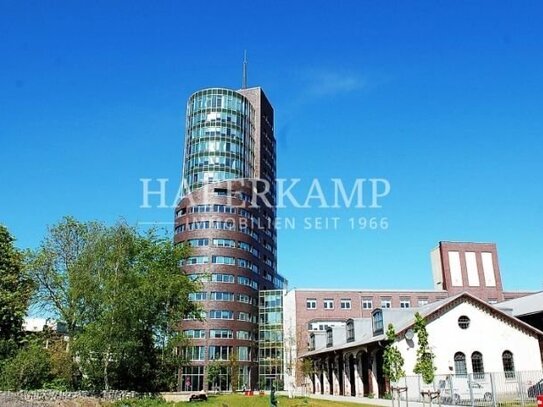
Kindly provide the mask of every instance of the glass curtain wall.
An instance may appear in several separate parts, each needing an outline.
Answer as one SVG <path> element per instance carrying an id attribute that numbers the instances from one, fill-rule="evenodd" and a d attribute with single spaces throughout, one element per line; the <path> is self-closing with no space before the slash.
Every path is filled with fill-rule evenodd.
<path id="1" fill-rule="evenodd" d="M 259 388 L 269 390 L 273 383 L 278 390 L 282 390 L 284 386 L 283 375 L 283 351 L 284 347 L 283 338 L 283 290 L 267 290 L 259 292 L 259 355 L 258 359 L 259 367 Z"/>

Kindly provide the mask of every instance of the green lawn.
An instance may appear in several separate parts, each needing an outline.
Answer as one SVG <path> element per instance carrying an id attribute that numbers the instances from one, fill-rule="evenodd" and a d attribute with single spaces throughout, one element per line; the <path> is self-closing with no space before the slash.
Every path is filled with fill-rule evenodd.
<path id="1" fill-rule="evenodd" d="M 168 403 L 155 400 L 144 400 L 128 402 L 119 402 L 114 404 L 115 407 L 183 407 L 190 405 L 196 407 L 200 406 L 203 407 L 209 406 L 218 407 L 269 407 L 269 395 L 263 396 L 254 396 L 234 395 L 230 394 L 228 395 L 217 395 L 219 396 L 210 395 L 208 402 L 196 402 L 190 403 L 186 402 Z M 336 402 L 325 400 L 321 400 L 306 398 L 299 398 L 289 399 L 288 397 L 278 396 L 278 407 L 353 407 L 357 406 L 366 407 L 370 406 L 361 404 L 342 402 Z"/>
<path id="2" fill-rule="evenodd" d="M 225 395 L 220 396 L 210 396 L 208 402 L 202 403 L 198 403 L 198 405 L 220 407 L 269 407 L 269 395 L 261 396 Z M 337 407 L 346 406 L 348 407 L 361 406 L 360 404 L 340 402 L 334 402 L 326 400 L 320 400 L 308 398 L 298 398 L 290 399 L 287 397 L 280 396 L 277 398 L 278 402 L 278 406 L 301 407 L 328 407 L 326 406 Z"/>

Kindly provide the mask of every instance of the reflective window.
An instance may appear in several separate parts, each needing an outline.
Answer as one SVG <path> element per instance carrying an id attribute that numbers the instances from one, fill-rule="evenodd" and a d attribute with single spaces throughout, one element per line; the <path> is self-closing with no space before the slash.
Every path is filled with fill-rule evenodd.
<path id="1" fill-rule="evenodd" d="M 205 301 L 207 296 L 207 293 L 205 292 L 192 292 L 194 293 L 189 293 L 189 300 L 194 301 Z"/>
<path id="2" fill-rule="evenodd" d="M 371 298 L 367 298 L 362 300 L 362 308 L 365 309 L 372 309 L 373 307 L 373 302 Z"/>
<path id="3" fill-rule="evenodd" d="M 229 357 L 232 352 L 232 346 L 209 346 L 209 359 L 212 360 L 229 360 Z"/>
<path id="4" fill-rule="evenodd" d="M 460 352 L 457 352 L 454 356 L 454 364 L 455 374 L 458 375 L 467 375 L 466 357 L 464 353 Z"/>
<path id="5" fill-rule="evenodd" d="M 238 360 L 243 361 L 249 361 L 250 359 L 250 348 L 246 346 L 242 346 L 238 347 Z"/>
<path id="6" fill-rule="evenodd" d="M 515 372 L 514 361 L 512 352 L 508 351 L 504 351 L 502 354 L 502 358 L 503 368 L 505 375 L 506 378 L 510 379 L 515 378 Z"/>
<path id="7" fill-rule="evenodd" d="M 229 339 L 233 338 L 233 331 L 228 329 L 213 329 L 209 331 L 209 337 L 213 339 Z"/>
<path id="8" fill-rule="evenodd" d="M 383 323 L 383 315 L 381 310 L 375 310 L 372 316 L 373 330 L 374 335 L 378 335 L 383 333 L 384 332 Z"/>
<path id="9" fill-rule="evenodd" d="M 343 309 L 351 309 L 351 299 L 341 299 L 340 302 L 340 308 Z"/>
<path id="10" fill-rule="evenodd" d="M 475 379 L 479 379 L 484 378 L 484 370 L 483 357 L 481 353 L 477 351 L 473 352 L 471 357 L 472 363 L 472 368 L 473 374 Z"/>
<path id="11" fill-rule="evenodd" d="M 206 337 L 205 332 L 207 331 L 198 329 L 196 330 L 192 329 L 190 330 L 185 330 L 183 331 L 184 335 L 188 338 L 197 339 L 202 339 Z"/>

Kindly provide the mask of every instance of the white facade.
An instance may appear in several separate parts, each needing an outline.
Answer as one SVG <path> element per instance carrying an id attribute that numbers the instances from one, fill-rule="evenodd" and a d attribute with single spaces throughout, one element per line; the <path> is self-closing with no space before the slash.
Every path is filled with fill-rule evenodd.
<path id="1" fill-rule="evenodd" d="M 418 308 L 406 309 L 375 309 L 371 318 L 352 319 L 348 322 L 343 335 L 336 334 L 335 329 L 329 330 L 328 344 L 320 342 L 302 356 L 312 361 L 316 371 L 313 391 L 329 394 L 361 395 L 374 394 L 384 395 L 388 388 L 379 365 L 383 363 L 382 353 L 387 342 L 385 333 L 389 324 L 393 325 L 397 334 L 395 345 L 403 356 L 405 376 L 398 385 L 407 387 L 409 400 L 419 400 L 422 390 L 441 390 L 443 402 L 453 401 L 457 404 L 462 400 L 481 398 L 487 402 L 495 397 L 505 402 L 528 396 L 530 387 L 543 376 L 543 366 L 540 342 L 543 338 L 542 332 L 468 293 L 462 293 L 444 300 Z M 435 376 L 433 383 L 426 385 L 414 372 L 417 357 L 418 341 L 414 329 L 417 311 L 426 321 L 429 345 L 434 356 Z"/>
<path id="2" fill-rule="evenodd" d="M 284 364 L 285 368 L 284 375 L 284 383 L 286 391 L 294 391 L 296 384 L 295 379 L 298 360 L 297 355 L 297 345 L 296 341 L 297 337 L 296 332 L 297 327 L 296 320 L 296 303 L 295 290 L 291 290 L 284 295 L 283 302 L 283 316 Z"/>
<path id="3" fill-rule="evenodd" d="M 24 319 L 23 326 L 23 330 L 26 332 L 42 332 L 44 328 L 44 326 L 48 326 L 53 329 L 53 323 L 51 320 L 44 318 L 35 318 L 27 317 Z"/>
<path id="4" fill-rule="evenodd" d="M 53 319 L 47 318 L 25 317 L 23 324 L 23 330 L 26 332 L 42 332 L 46 326 L 53 331 L 58 332 L 65 332 L 65 325 L 58 321 Z"/>
<path id="5" fill-rule="evenodd" d="M 471 358 L 472 352 L 480 352 L 483 357 L 484 372 L 503 372 L 502 353 L 507 350 L 513 354 L 515 371 L 538 371 L 543 370 L 538 339 L 536 335 L 526 329 L 521 329 L 518 324 L 512 324 L 510 319 L 489 311 L 469 301 L 464 301 L 427 324 L 430 346 L 435 355 L 436 374 L 445 374 L 454 373 L 454 355 L 458 352 L 462 352 L 466 357 L 466 365 L 468 373 L 473 373 Z M 404 338 L 396 344 L 404 357 L 406 374 L 411 375 L 416 362 L 417 339 L 416 334 L 412 341 L 408 341 Z M 466 330 L 459 327 L 458 319 L 462 316 L 467 316 L 470 320 L 469 326 Z"/>

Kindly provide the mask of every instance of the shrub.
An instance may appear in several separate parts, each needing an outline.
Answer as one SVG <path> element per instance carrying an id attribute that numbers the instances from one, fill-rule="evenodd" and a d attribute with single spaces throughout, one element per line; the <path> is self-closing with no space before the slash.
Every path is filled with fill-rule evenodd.
<path id="1" fill-rule="evenodd" d="M 20 350 L 14 357 L 7 361 L 3 368 L 2 377 L 3 387 L 10 390 L 17 390 L 24 389 L 26 390 L 39 389 L 52 379 L 51 368 L 51 362 L 49 353 L 44 350 L 43 347 L 36 343 L 32 343 Z"/>

